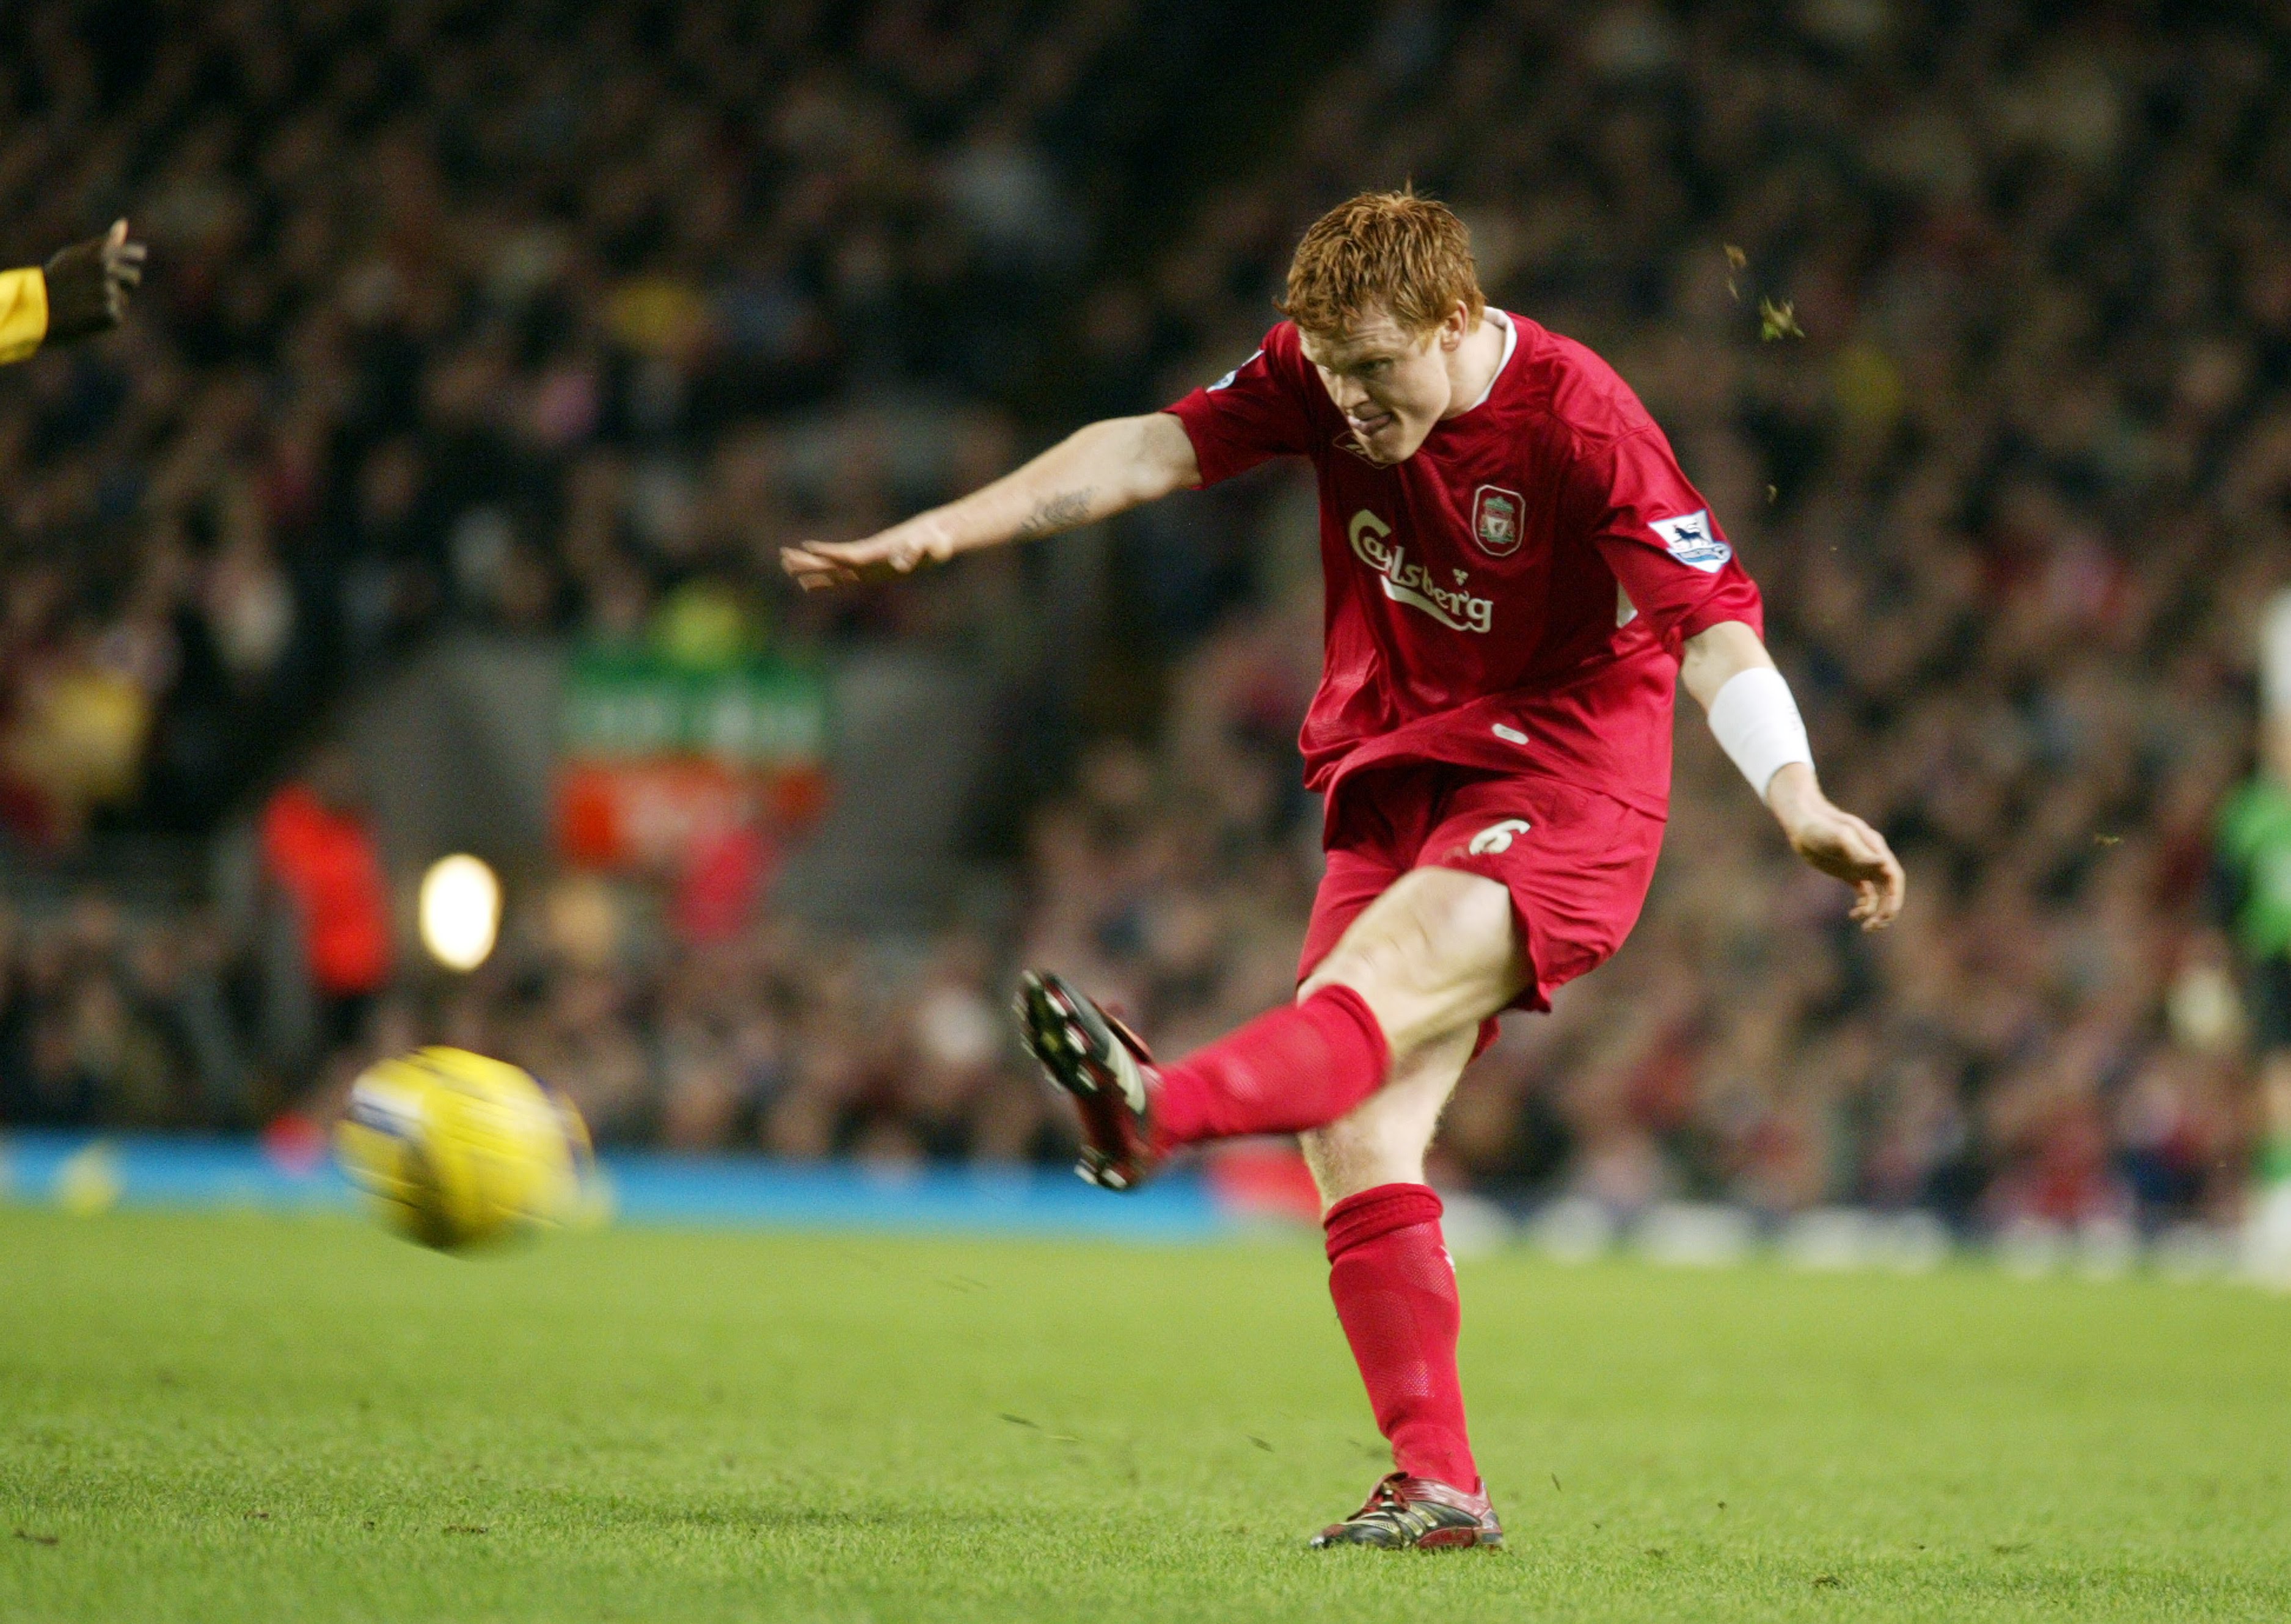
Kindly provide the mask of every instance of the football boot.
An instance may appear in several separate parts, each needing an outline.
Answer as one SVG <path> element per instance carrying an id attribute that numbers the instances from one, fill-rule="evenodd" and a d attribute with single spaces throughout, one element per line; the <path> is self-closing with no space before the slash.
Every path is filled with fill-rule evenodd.
<path id="1" fill-rule="evenodd" d="M 1381 1479 L 1362 1508 L 1349 1518 L 1326 1527 L 1309 1542 L 1314 1549 L 1351 1544 L 1388 1548 L 1445 1549 L 1475 1547 L 1500 1548 L 1504 1534 L 1484 1490 L 1468 1493 L 1451 1484 L 1396 1471 Z"/>
<path id="2" fill-rule="evenodd" d="M 1153 1172 L 1160 1159 L 1153 1150 L 1149 1124 L 1150 1093 L 1154 1080 L 1149 1050 L 1126 1026 L 1057 975 L 1031 971 L 1024 975 L 1015 1004 L 1023 1040 L 1052 1084 L 1074 1099 L 1084 1142 L 1076 1172 L 1088 1181 L 1121 1193 L 1134 1190 Z"/>

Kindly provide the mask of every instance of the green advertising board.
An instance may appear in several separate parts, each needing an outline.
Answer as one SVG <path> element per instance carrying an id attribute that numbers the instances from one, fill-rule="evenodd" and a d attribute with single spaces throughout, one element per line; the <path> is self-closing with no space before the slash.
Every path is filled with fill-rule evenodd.
<path id="1" fill-rule="evenodd" d="M 717 668 L 697 669 L 679 665 L 650 650 L 589 650 L 575 655 L 567 675 L 561 722 L 560 747 L 567 757 L 595 761 L 702 757 L 735 768 L 780 770 L 818 765 L 824 758 L 828 720 L 826 686 L 817 671 L 757 658 Z"/>

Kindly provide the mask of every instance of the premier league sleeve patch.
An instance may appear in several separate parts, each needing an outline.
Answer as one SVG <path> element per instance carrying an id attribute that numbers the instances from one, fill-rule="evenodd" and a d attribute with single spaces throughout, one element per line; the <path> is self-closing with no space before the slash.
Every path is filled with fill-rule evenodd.
<path id="1" fill-rule="evenodd" d="M 1716 537 L 1706 509 L 1678 516 L 1649 520 L 1650 527 L 1672 556 L 1681 563 L 1708 573 L 1716 573 L 1732 556 L 1731 546 Z"/>
<path id="2" fill-rule="evenodd" d="M 1234 383 L 1240 372 L 1264 354 L 1264 350 L 1259 348 L 1235 368 L 1205 387 L 1205 391 L 1213 393 L 1228 388 Z"/>

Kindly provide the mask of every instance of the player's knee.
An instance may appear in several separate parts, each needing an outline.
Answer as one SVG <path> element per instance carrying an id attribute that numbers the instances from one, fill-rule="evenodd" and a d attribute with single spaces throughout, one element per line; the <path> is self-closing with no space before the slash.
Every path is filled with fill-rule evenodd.
<path id="1" fill-rule="evenodd" d="M 1496 979 L 1516 956 L 1508 894 L 1491 881 L 1469 884 L 1427 886 L 1394 900 L 1397 905 L 1345 937 L 1299 988 L 1303 997 L 1333 982 L 1351 987 L 1378 1009 L 1435 999 L 1455 988 Z"/>
<path id="2" fill-rule="evenodd" d="M 1364 1110 L 1301 1136 L 1306 1159 L 1324 1201 L 1332 1202 L 1381 1184 L 1413 1181 L 1419 1178 L 1423 1156 L 1428 1148 L 1429 1135 L 1402 1115 Z"/>
<path id="3" fill-rule="evenodd" d="M 1330 985 L 1339 984 L 1354 988 L 1374 1005 L 1381 995 L 1403 989 L 1415 972 L 1396 943 L 1381 934 L 1347 938 L 1329 954 L 1300 988 L 1299 997 L 1306 997 Z"/>

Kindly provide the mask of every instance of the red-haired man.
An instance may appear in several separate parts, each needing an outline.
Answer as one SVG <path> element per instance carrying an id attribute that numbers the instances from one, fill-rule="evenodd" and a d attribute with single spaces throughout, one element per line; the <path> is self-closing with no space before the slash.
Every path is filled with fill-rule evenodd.
<path id="1" fill-rule="evenodd" d="M 1327 600 L 1324 676 L 1300 737 L 1310 787 L 1324 795 L 1327 865 L 1303 950 L 1298 998 L 1175 1064 L 1158 1067 L 1127 1030 L 1059 976 L 1030 972 L 1018 996 L 1025 1042 L 1080 1111 L 1085 1175 L 1113 1189 L 1132 1189 L 1179 1146 L 1245 1133 L 1299 1132 L 1324 1204 L 1331 1293 L 1396 1466 L 1357 1514 L 1324 1530 L 1314 1543 L 1431 1548 L 1500 1543 L 1501 1532 L 1469 1450 L 1456 1364 L 1458 1296 L 1423 1164 L 1443 1105 L 1503 1009 L 1546 1009 L 1550 992 L 1611 956 L 1636 918 L 1656 862 L 1668 805 L 1673 692 L 1682 681 L 1800 856 L 1855 887 L 1854 918 L 1875 929 L 1899 912 L 1905 876 L 1881 836 L 1821 793 L 1795 702 L 1762 644 L 1760 597 L 1660 431 L 1626 384 L 1585 347 L 1484 304 L 1463 223 L 1441 204 L 1406 192 L 1359 196 L 1314 223 L 1296 252 L 1280 323 L 1240 368 L 1156 414 L 1095 423 L 984 490 L 856 543 L 788 548 L 784 565 L 808 588 L 907 572 L 971 549 L 1092 522 L 1180 489 L 1219 482 L 1277 454 L 1308 458 L 1317 473 Z"/>

